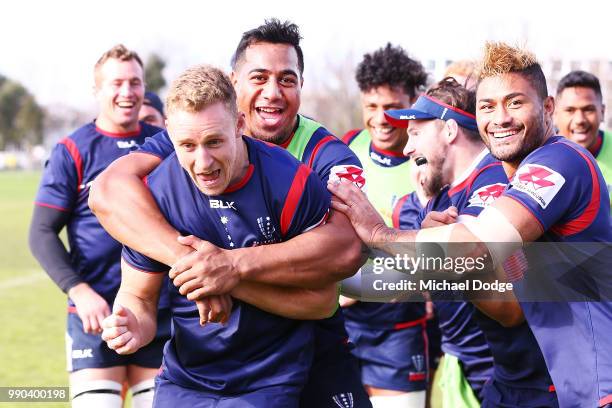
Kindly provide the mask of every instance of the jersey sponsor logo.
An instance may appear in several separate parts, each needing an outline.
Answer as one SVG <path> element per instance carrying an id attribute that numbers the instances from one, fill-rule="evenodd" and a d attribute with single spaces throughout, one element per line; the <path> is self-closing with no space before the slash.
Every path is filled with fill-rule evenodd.
<path id="1" fill-rule="evenodd" d="M 502 194 L 505 189 L 506 185 L 502 183 L 497 183 L 495 184 L 487 185 L 475 190 L 469 200 L 469 206 L 477 207 L 481 207 L 483 208 L 489 205 Z"/>
<path id="2" fill-rule="evenodd" d="M 329 179 L 332 182 L 338 181 L 341 179 L 345 179 L 351 181 L 357 188 L 363 189 L 365 185 L 366 180 L 363 174 L 363 169 L 357 166 L 353 165 L 336 165 L 331 168 Z"/>
<path id="3" fill-rule="evenodd" d="M 346 393 L 342 393 L 334 395 L 332 398 L 334 402 L 338 407 L 343 408 L 353 408 L 354 406 L 354 400 L 353 395 L 350 391 Z"/>
<path id="4" fill-rule="evenodd" d="M 379 163 L 384 165 L 389 166 L 392 164 L 391 161 L 391 159 L 387 157 L 383 157 L 377 153 L 372 151 L 370 154 L 371 159 Z"/>
<path id="5" fill-rule="evenodd" d="M 78 349 L 72 350 L 71 357 L 72 355 L 72 359 L 76 359 L 93 358 L 93 351 L 90 347 L 86 349 Z"/>
<path id="6" fill-rule="evenodd" d="M 133 148 L 137 147 L 138 145 L 135 140 L 131 140 L 129 141 L 117 141 L 117 146 L 122 149 L 126 149 Z"/>
<path id="7" fill-rule="evenodd" d="M 545 166 L 534 164 L 528 164 L 519 168 L 511 184 L 516 190 L 520 191 L 534 199 L 538 203 L 542 209 L 546 209 L 552 200 L 561 189 L 565 182 L 565 178 L 559 173 Z"/>
<path id="8" fill-rule="evenodd" d="M 233 200 L 232 202 L 220 200 L 212 199 L 210 201 L 209 199 L 210 208 L 217 209 L 231 209 L 236 210 Z"/>

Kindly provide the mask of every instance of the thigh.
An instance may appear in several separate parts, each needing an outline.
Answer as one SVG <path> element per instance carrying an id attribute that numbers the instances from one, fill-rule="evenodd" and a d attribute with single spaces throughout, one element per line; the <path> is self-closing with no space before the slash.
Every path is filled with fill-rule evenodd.
<path id="1" fill-rule="evenodd" d="M 170 407 L 209 408 L 216 408 L 218 405 L 219 397 L 204 393 L 188 388 L 182 387 L 158 376 L 155 381 L 155 390 L 154 394 L 153 407 L 164 408 Z"/>

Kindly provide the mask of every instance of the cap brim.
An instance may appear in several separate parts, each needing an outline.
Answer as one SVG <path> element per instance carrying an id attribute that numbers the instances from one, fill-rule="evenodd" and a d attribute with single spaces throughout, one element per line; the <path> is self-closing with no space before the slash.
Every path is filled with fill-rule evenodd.
<path id="1" fill-rule="evenodd" d="M 385 117 L 390 124 L 395 127 L 403 128 L 407 128 L 410 120 L 436 119 L 436 117 L 428 113 L 413 109 L 403 109 L 401 110 L 389 110 L 384 112 Z"/>

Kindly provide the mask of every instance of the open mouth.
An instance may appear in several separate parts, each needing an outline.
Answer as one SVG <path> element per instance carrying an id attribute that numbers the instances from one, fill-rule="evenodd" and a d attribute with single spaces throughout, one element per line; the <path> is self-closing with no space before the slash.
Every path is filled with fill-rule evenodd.
<path id="1" fill-rule="evenodd" d="M 508 129 L 506 130 L 502 130 L 489 132 L 490 136 L 496 139 L 504 139 L 515 135 L 521 132 L 522 129 Z"/>
<path id="2" fill-rule="evenodd" d="M 417 166 L 423 166 L 427 164 L 428 163 L 427 159 L 423 156 L 419 156 L 414 158 L 414 161 Z"/>
<path id="3" fill-rule="evenodd" d="M 277 125 L 281 121 L 284 110 L 282 108 L 272 107 L 257 107 L 255 109 L 258 115 L 266 124 L 271 125 Z"/>
<path id="4" fill-rule="evenodd" d="M 220 175 L 220 169 L 209 172 L 205 172 L 197 173 L 196 176 L 200 182 L 201 182 L 205 185 L 209 185 L 213 184 L 219 179 Z"/>
<path id="5" fill-rule="evenodd" d="M 122 109 L 133 109 L 136 105 L 136 103 L 132 101 L 120 101 L 122 102 L 117 102 L 117 106 Z"/>

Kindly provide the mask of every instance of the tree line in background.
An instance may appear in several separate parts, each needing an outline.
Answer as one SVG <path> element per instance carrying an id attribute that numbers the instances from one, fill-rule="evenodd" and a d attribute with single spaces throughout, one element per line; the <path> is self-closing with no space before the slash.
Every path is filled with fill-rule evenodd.
<path id="1" fill-rule="evenodd" d="M 34 96 L 28 92 L 26 88 L 18 82 L 5 77 L 0 74 L 0 150 L 4 150 L 8 148 L 23 148 L 41 143 L 43 139 L 45 114 L 44 110 L 37 102 Z"/>

